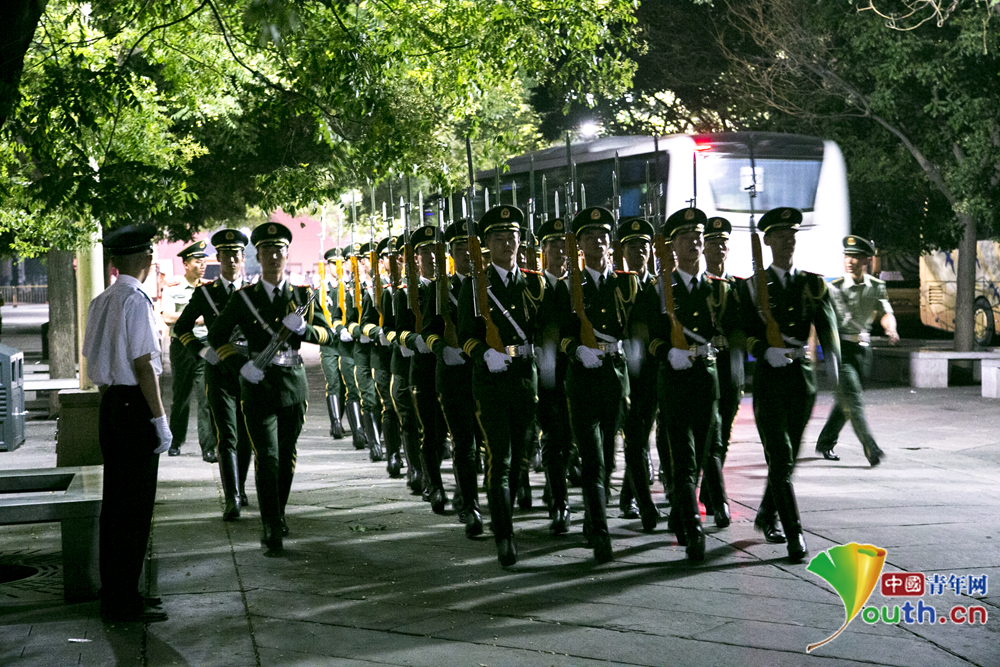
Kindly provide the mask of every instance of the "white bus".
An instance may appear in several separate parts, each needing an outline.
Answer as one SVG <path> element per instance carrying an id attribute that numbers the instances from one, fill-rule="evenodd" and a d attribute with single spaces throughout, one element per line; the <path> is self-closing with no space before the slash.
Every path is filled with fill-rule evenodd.
<path id="1" fill-rule="evenodd" d="M 757 221 L 764 211 L 784 205 L 799 208 L 805 216 L 797 241 L 795 264 L 799 268 L 832 277 L 843 275 L 842 238 L 850 232 L 846 171 L 842 153 L 834 142 L 807 136 L 773 133 L 728 132 L 711 134 L 607 137 L 570 146 L 576 171 L 579 205 L 584 192 L 587 206 L 599 205 L 611 208 L 613 159 L 619 154 L 619 187 L 622 217 L 640 215 L 647 196 L 647 164 L 653 187 L 662 183 L 661 216 L 689 206 L 693 196 L 695 172 L 697 176 L 697 206 L 709 216 L 726 217 L 733 226 L 727 270 L 734 275 L 748 277 L 752 271 L 749 230 L 751 166 L 749 144 L 753 141 L 757 194 L 754 204 Z M 567 180 L 567 148 L 563 145 L 512 158 L 500 172 L 499 203 L 514 203 L 515 183 L 517 204 L 525 211 L 529 193 L 529 174 L 532 158 L 535 171 L 536 229 L 546 209 L 551 220 L 556 214 L 556 197 L 560 203 L 560 213 L 565 214 L 565 184 Z M 490 190 L 491 205 L 497 204 L 496 170 L 477 173 L 477 182 Z M 547 200 L 543 206 L 542 176 L 547 184 Z M 764 245 L 764 264 L 770 264 L 769 249 Z"/>

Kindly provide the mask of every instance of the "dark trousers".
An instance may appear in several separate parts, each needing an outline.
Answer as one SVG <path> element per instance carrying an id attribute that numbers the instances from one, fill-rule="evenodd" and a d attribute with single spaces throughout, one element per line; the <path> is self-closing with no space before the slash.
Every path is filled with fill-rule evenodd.
<path id="1" fill-rule="evenodd" d="M 342 387 L 339 362 L 340 354 L 336 345 L 331 346 L 325 345 L 320 347 L 320 353 L 321 365 L 325 379 L 326 385 L 326 396 L 342 397 Z"/>
<path id="2" fill-rule="evenodd" d="M 742 357 L 744 353 L 740 350 L 721 350 L 718 355 L 717 365 L 720 396 L 719 401 L 719 423 L 718 436 L 712 454 L 719 457 L 723 463 L 727 455 L 733 428 L 743 394 L 744 374 L 742 368 Z M 735 365 L 733 362 L 733 352 L 741 357 Z"/>
<path id="3" fill-rule="evenodd" d="M 435 374 L 436 359 L 433 354 L 423 353 L 411 363 L 410 390 L 418 424 L 420 439 L 420 457 L 423 468 L 428 477 L 428 484 L 433 489 L 443 487 L 441 471 L 442 455 L 447 433 L 441 405 L 437 398 Z"/>
<path id="4" fill-rule="evenodd" d="M 375 386 L 382 412 L 382 415 L 376 415 L 376 421 L 381 420 L 383 432 L 387 429 L 386 423 L 395 424 L 397 429 L 399 420 L 398 416 L 392 404 L 391 385 L 392 387 L 392 377 L 390 371 L 377 368 L 372 370 Z"/>
<path id="5" fill-rule="evenodd" d="M 439 369 L 436 386 L 439 401 L 448 431 L 451 437 L 453 449 L 453 464 L 461 495 L 466 506 L 478 505 L 478 480 L 476 470 L 476 448 L 481 437 L 475 421 L 475 405 L 472 395 L 472 375 L 471 362 L 467 361 L 464 365 Z"/>
<path id="6" fill-rule="evenodd" d="M 104 485 L 100 522 L 100 568 L 103 604 L 113 611 L 124 611 L 126 606 L 137 604 L 139 580 L 148 542 L 156 490 L 159 455 L 153 453 L 158 441 L 150 409 L 138 386 L 111 385 L 101 397 L 99 420 L 99 439 L 104 462 Z"/>
<path id="7" fill-rule="evenodd" d="M 238 465 L 239 479 L 239 489 L 243 490 L 252 456 L 252 451 L 241 404 L 239 378 L 222 367 L 206 365 L 206 388 L 211 416 L 218 445 L 219 462 L 235 453 Z"/>
<path id="8" fill-rule="evenodd" d="M 340 342 L 336 344 L 340 350 L 339 358 L 338 358 L 341 377 L 344 383 L 347 404 L 353 401 L 361 402 L 361 397 L 358 388 L 358 384 L 355 377 L 354 343 L 348 343 Z"/>
<path id="9" fill-rule="evenodd" d="M 626 475 L 622 490 L 625 494 L 625 486 L 631 483 L 636 499 L 641 503 L 651 503 L 647 465 L 646 460 L 653 423 L 658 406 L 658 393 L 657 389 L 658 365 L 654 359 L 647 359 L 643 364 L 638 376 L 630 379 L 629 404 L 623 427 L 626 469 Z"/>
<path id="10" fill-rule="evenodd" d="M 362 410 L 366 413 L 372 414 L 377 423 L 380 417 L 382 409 L 377 392 L 371 365 L 372 343 L 354 343 L 354 359 L 353 378 L 360 398 Z"/>
<path id="11" fill-rule="evenodd" d="M 205 388 L 204 360 L 189 350 L 176 338 L 171 338 L 169 353 L 173 377 L 172 390 L 172 401 L 169 423 L 173 441 L 171 446 L 179 448 L 186 440 L 192 393 L 197 397 L 197 428 L 199 442 L 203 455 L 215 450 L 216 443 L 211 423 Z"/>
<path id="12" fill-rule="evenodd" d="M 272 406 L 265 401 L 251 399 L 250 393 L 267 390 L 241 380 L 242 396 L 246 427 L 255 458 L 255 478 L 262 522 L 273 527 L 284 514 L 293 479 L 297 456 L 296 442 L 304 423 L 306 404 L 298 403 L 282 407 L 276 396 Z"/>
<path id="13" fill-rule="evenodd" d="M 842 356 L 839 372 L 839 388 L 833 408 L 818 438 L 817 449 L 828 451 L 834 448 L 844 425 L 849 419 L 856 435 L 867 453 L 880 450 L 868 426 L 862 398 L 862 380 L 867 376 L 871 359 L 870 347 L 840 339 Z"/>
<path id="14" fill-rule="evenodd" d="M 543 464 L 546 468 L 553 506 L 565 506 L 568 501 L 567 470 L 572 442 L 572 435 L 569 417 L 569 409 L 563 383 L 565 378 L 558 378 L 555 388 L 538 387 L 538 409 L 537 418 L 541 433 L 540 439 Z"/>

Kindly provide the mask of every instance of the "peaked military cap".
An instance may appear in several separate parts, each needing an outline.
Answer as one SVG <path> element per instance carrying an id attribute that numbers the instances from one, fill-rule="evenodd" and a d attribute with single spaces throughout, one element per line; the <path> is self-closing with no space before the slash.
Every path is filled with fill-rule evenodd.
<path id="1" fill-rule="evenodd" d="M 405 234 L 400 234 L 394 238 L 392 243 L 390 247 L 390 252 L 401 253 L 405 245 L 406 241 Z"/>
<path id="2" fill-rule="evenodd" d="M 365 250 L 363 244 L 359 242 L 355 242 L 354 244 L 348 244 L 344 249 L 344 258 L 358 257 L 362 255 Z"/>
<path id="3" fill-rule="evenodd" d="M 556 218 L 545 222 L 539 228 L 537 235 L 538 242 L 543 244 L 546 240 L 565 237 L 566 232 L 565 221 L 561 218 Z"/>
<path id="4" fill-rule="evenodd" d="M 767 211 L 761 218 L 757 225 L 758 229 L 766 235 L 768 232 L 780 229 L 787 229 L 798 230 L 803 218 L 801 211 L 795 208 L 787 207 L 779 207 Z"/>
<path id="5" fill-rule="evenodd" d="M 668 217 L 664 225 L 664 234 L 671 238 L 678 234 L 689 232 L 703 232 L 707 222 L 707 218 L 704 212 L 696 208 L 691 207 L 683 209 L 677 211 Z"/>
<path id="6" fill-rule="evenodd" d="M 505 205 L 493 207 L 480 218 L 478 225 L 478 231 L 483 237 L 491 232 L 502 231 L 519 231 L 524 219 L 524 214 L 519 208 L 512 206 Z"/>
<path id="7" fill-rule="evenodd" d="M 647 241 L 651 241 L 654 234 L 654 230 L 652 225 L 649 221 L 642 217 L 632 217 L 621 220 L 618 229 L 618 235 L 620 242 L 624 243 L 629 240 L 639 238 Z"/>
<path id="8" fill-rule="evenodd" d="M 183 249 L 178 253 L 178 257 L 185 261 L 194 258 L 203 258 L 207 256 L 206 249 L 207 245 L 205 241 L 201 240 L 193 243 Z"/>
<path id="9" fill-rule="evenodd" d="M 211 238 L 212 245 L 217 249 L 243 249 L 248 244 L 249 240 L 245 234 L 239 230 L 233 229 L 224 229 L 215 233 Z"/>
<path id="10" fill-rule="evenodd" d="M 388 255 L 390 251 L 389 248 L 389 244 L 391 237 L 385 237 L 378 242 L 376 249 L 376 253 L 379 257 Z"/>
<path id="11" fill-rule="evenodd" d="M 729 238 L 732 231 L 732 225 L 727 219 L 720 217 L 713 217 L 708 219 L 704 234 L 704 239 L 723 238 Z"/>
<path id="12" fill-rule="evenodd" d="M 267 222 L 256 227 L 251 234 L 251 242 L 255 247 L 263 245 L 274 245 L 285 246 L 289 245 L 292 239 L 292 234 L 290 230 L 282 224 L 275 222 Z"/>
<path id="13" fill-rule="evenodd" d="M 844 255 L 849 255 L 865 257 L 876 255 L 876 249 L 873 242 L 867 240 L 861 237 L 853 235 L 847 235 L 843 240 Z"/>
<path id="14" fill-rule="evenodd" d="M 466 241 L 469 237 L 468 226 L 468 219 L 463 218 L 456 221 L 447 227 L 445 231 L 444 239 L 446 243 L 453 243 Z"/>
<path id="15" fill-rule="evenodd" d="M 371 250 L 371 245 L 370 241 L 364 243 L 360 245 L 359 252 L 359 256 L 366 257 L 370 254 Z"/>
<path id="16" fill-rule="evenodd" d="M 109 232 L 103 239 L 102 243 L 105 250 L 112 256 L 121 256 L 152 251 L 152 239 L 156 233 L 156 228 L 150 224 L 132 224 Z"/>
<path id="17" fill-rule="evenodd" d="M 577 214 L 572 223 L 574 233 L 578 235 L 584 230 L 590 228 L 599 228 L 609 233 L 612 231 L 614 223 L 614 217 L 611 211 L 602 207 L 588 207 Z"/>
<path id="18" fill-rule="evenodd" d="M 432 226 L 421 226 L 411 232 L 411 242 L 415 250 L 423 246 L 437 242 L 436 241 L 436 227 Z"/>
<path id="19" fill-rule="evenodd" d="M 335 246 L 324 253 L 324 260 L 329 261 L 335 261 L 341 258 L 340 249 Z"/>

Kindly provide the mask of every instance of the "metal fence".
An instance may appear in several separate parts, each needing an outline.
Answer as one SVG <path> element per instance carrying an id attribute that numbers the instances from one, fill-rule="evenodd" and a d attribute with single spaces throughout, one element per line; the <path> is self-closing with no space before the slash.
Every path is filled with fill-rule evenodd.
<path id="1" fill-rule="evenodd" d="M 47 290 L 47 286 L 43 285 L 27 285 L 23 286 L 0 286 L 0 297 L 5 305 L 22 304 L 44 304 L 48 302 Z"/>

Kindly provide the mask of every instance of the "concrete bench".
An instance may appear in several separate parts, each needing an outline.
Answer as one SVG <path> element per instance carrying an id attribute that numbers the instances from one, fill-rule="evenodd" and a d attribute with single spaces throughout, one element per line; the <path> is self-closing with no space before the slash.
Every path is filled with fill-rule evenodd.
<path id="1" fill-rule="evenodd" d="M 69 602 L 87 601 L 97 598 L 100 584 L 99 565 L 99 520 L 102 504 L 103 482 L 103 466 L 84 466 L 72 468 L 52 468 L 9 470 L 0 471 L 0 525 L 60 522 L 62 550 L 64 597 Z"/>
<path id="2" fill-rule="evenodd" d="M 982 380 L 981 393 L 982 397 L 989 398 L 1000 398 L 1000 359 L 984 359 L 981 363 L 981 376 Z"/>
<path id="3" fill-rule="evenodd" d="M 910 386 L 918 388 L 944 388 L 948 386 L 949 374 L 949 363 L 955 361 L 968 361 L 973 363 L 973 379 L 979 379 L 984 362 L 1000 361 L 1000 350 L 992 350 L 965 352 L 936 348 L 899 348 L 877 347 L 873 350 L 877 363 L 882 362 L 882 366 L 893 365 L 896 372 L 889 375 L 907 375 Z M 904 380 L 903 376 L 894 379 Z"/>

